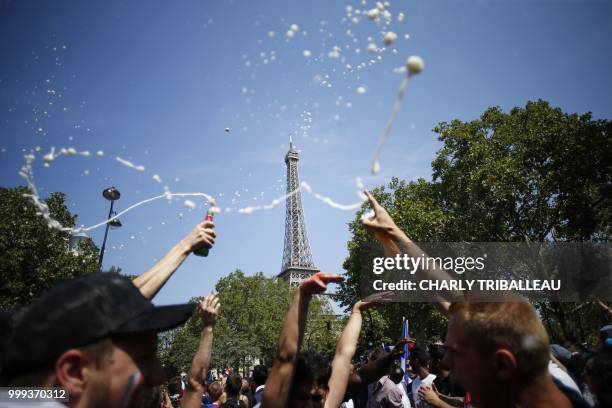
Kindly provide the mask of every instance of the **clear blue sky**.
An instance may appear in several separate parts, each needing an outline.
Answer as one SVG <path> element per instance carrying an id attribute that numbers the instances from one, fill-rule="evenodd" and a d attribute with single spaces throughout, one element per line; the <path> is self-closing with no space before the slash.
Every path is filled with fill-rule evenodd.
<path id="1" fill-rule="evenodd" d="M 395 0 L 389 3 L 392 23 L 371 21 L 356 13 L 376 7 L 375 2 L 322 0 L 298 1 L 51 1 L 0 1 L 0 186 L 9 187 L 23 184 L 18 175 L 24 153 L 40 146 L 35 165 L 36 182 L 43 195 L 53 191 L 67 192 L 69 209 L 79 215 L 79 224 L 92 225 L 104 219 L 109 208 L 100 191 L 114 184 L 122 193 L 117 209 L 162 193 L 164 184 L 173 192 L 206 192 L 217 196 L 220 208 L 265 204 L 284 193 L 284 157 L 291 131 L 301 153 L 300 176 L 318 192 L 344 204 L 356 202 L 355 177 L 362 177 L 368 188 L 384 184 L 393 176 L 409 179 L 429 176 L 431 161 L 440 145 L 431 129 L 439 121 L 476 118 L 487 106 L 500 105 L 504 110 L 540 97 L 569 112 L 593 112 L 596 118 L 612 118 L 612 19 L 612 2 L 591 0 Z M 210 291 L 219 278 L 240 267 L 247 275 L 260 271 L 271 277 L 279 272 L 282 257 L 285 209 L 281 207 L 251 214 L 223 213 L 217 217 L 218 243 L 207 259 L 190 258 L 156 298 L 158 304 L 178 303 Z M 104 266 L 117 265 L 130 275 L 143 273 L 202 218 L 205 210 L 200 199 L 196 211 L 185 207 L 182 199 L 170 204 L 163 199 L 123 216 L 123 228 L 110 232 Z M 324 271 L 341 272 L 353 213 L 338 211 L 304 194 L 303 201 L 314 262 Z M 411 82 L 399 116 L 381 158 L 382 172 L 375 178 L 369 172 L 372 154 L 391 111 L 403 75 L 394 71 L 413 53 L 425 59 L 425 71 Z M 42 155 L 53 147 L 106 152 L 104 157 L 59 157 L 48 170 L 42 166 Z M 398 40 L 383 52 L 368 53 L 368 37 L 381 48 L 385 31 L 396 32 Z M 146 167 L 144 173 L 128 168 L 115 160 L 116 155 Z M 300 28 L 292 38 L 285 36 L 292 23 Z M 103 228 L 90 233 L 100 246 Z M 155 173 L 163 179 L 163 185 L 151 179 Z M 366 86 L 366 93 L 358 94 L 358 86 Z M 334 58 L 334 46 L 339 47 L 339 58 Z"/>

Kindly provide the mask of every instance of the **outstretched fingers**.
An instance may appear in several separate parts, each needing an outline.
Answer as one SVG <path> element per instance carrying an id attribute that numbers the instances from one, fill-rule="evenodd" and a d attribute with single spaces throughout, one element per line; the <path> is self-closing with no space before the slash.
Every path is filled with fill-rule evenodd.
<path id="1" fill-rule="evenodd" d="M 345 279 L 340 275 L 322 272 L 318 272 L 309 278 L 301 282 L 300 289 L 303 293 L 308 294 L 323 293 L 327 288 L 327 284 L 334 282 L 341 282 Z"/>
<path id="2" fill-rule="evenodd" d="M 213 299 L 211 300 L 210 305 L 211 309 L 218 311 L 220 304 L 219 298 L 215 295 L 213 295 Z"/>
<path id="3" fill-rule="evenodd" d="M 324 284 L 331 283 L 335 283 L 344 281 L 344 277 L 340 275 L 336 274 L 329 273 L 323 272 L 319 272 L 313 276 L 318 279 L 324 283 Z"/>
<path id="4" fill-rule="evenodd" d="M 379 210 L 383 208 L 378 202 L 374 196 L 368 191 L 364 189 L 364 194 L 365 194 L 370 204 L 376 216 L 377 214 L 378 216 Z"/>

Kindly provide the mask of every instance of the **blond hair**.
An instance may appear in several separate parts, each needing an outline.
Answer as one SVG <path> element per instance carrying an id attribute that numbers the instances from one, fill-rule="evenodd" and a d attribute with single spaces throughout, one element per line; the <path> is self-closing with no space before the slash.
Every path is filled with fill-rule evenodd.
<path id="1" fill-rule="evenodd" d="M 547 368 L 550 358 L 548 335 L 533 306 L 525 301 L 514 297 L 514 299 L 502 302 L 473 302 L 452 304 L 449 310 L 449 315 L 460 314 L 465 318 L 465 322 L 461 329 L 463 340 L 482 348 L 484 352 L 494 352 L 501 348 L 509 350 L 516 357 L 519 374 L 523 376 L 525 380 L 531 380 L 542 374 Z"/>

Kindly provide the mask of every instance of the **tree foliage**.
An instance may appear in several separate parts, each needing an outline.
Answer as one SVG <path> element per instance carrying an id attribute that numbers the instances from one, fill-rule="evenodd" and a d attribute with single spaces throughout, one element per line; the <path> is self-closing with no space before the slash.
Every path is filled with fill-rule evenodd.
<path id="1" fill-rule="evenodd" d="M 454 121 L 441 123 L 434 129 L 443 145 L 433 163 L 433 183 L 439 190 L 442 208 L 451 214 L 458 239 L 471 240 L 521 241 L 526 237 L 534 241 L 544 241 L 553 233 L 556 239 L 577 241 L 592 240 L 608 241 L 610 237 L 612 186 L 611 180 L 612 158 L 612 122 L 604 120 L 593 120 L 591 114 L 568 114 L 542 100 L 528 103 L 524 108 L 515 108 L 506 114 L 497 107 L 487 109 L 478 120 L 468 122 Z"/>
<path id="2" fill-rule="evenodd" d="M 434 129 L 443 145 L 432 163 L 432 181 L 421 179 L 410 183 L 393 178 L 388 186 L 375 189 L 373 193 L 407 235 L 416 241 L 488 241 L 610 241 L 612 198 L 612 122 L 605 120 L 593 120 L 591 114 L 568 114 L 540 99 L 505 113 L 498 107 L 488 108 L 479 119 L 468 122 L 457 120 L 439 123 Z M 595 329 L 611 319 L 609 313 L 595 303 L 582 305 L 557 303 L 537 305 L 554 340 L 583 341 L 593 338 Z M 360 224 L 363 208 L 349 225 L 353 237 L 348 245 L 349 253 L 344 265 L 349 277 L 341 286 L 337 299 L 347 308 L 360 297 L 360 284 L 363 277 L 371 273 L 372 257 L 382 256 L 382 250 Z M 404 303 L 385 308 L 381 313 L 388 323 L 385 335 L 395 337 L 399 336 L 402 316 L 407 316 L 417 336 L 427 340 L 438 339 L 444 332 L 444 320 L 429 304 Z"/>
<path id="3" fill-rule="evenodd" d="M 213 367 L 219 368 L 232 367 L 237 369 L 253 365 L 256 359 L 263 363 L 270 365 L 274 359 L 284 317 L 292 302 L 295 292 L 284 281 L 273 278 L 266 278 L 261 272 L 249 277 L 238 269 L 218 281 L 215 287 L 221 304 L 220 319 L 214 330 L 213 355 Z M 201 330 L 201 321 L 195 313 L 182 328 L 174 332 L 169 340 L 167 335 L 160 346 L 162 362 L 166 365 L 171 365 L 181 369 L 187 369 L 190 365 L 197 346 Z M 313 299 L 310 304 L 307 330 L 304 337 L 304 346 L 326 353 L 335 347 L 339 326 L 325 301 L 321 299 Z M 327 331 L 327 320 L 332 320 L 332 327 Z M 198 298 L 191 301 L 197 302 Z"/>
<path id="4" fill-rule="evenodd" d="M 0 188 L 0 309 L 5 310 L 23 304 L 27 304 L 60 281 L 78 275 L 94 272 L 98 270 L 98 250 L 91 241 L 81 242 L 78 252 L 71 252 L 68 248 L 70 234 L 49 228 L 43 218 L 37 215 L 37 210 L 29 198 L 23 195 L 31 193 L 24 186 L 15 188 Z M 70 213 L 65 204 L 65 193 L 53 193 L 45 200 L 53 217 L 66 227 L 73 227 L 77 216 Z"/>

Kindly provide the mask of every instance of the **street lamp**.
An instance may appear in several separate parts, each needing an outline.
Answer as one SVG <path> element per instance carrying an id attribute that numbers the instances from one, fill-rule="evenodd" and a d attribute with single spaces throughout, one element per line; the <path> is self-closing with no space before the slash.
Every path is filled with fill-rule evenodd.
<path id="1" fill-rule="evenodd" d="M 89 241 L 91 240 L 89 236 L 83 231 L 79 231 L 74 233 L 70 236 L 68 247 L 71 252 L 78 254 L 80 253 L 80 242 L 84 242 Z"/>
<path id="2" fill-rule="evenodd" d="M 121 227 L 122 225 L 121 221 L 117 218 L 116 219 L 117 214 L 116 211 L 113 211 L 113 217 L 108 223 L 109 226 L 114 229 Z"/>
<path id="3" fill-rule="evenodd" d="M 120 193 L 115 187 L 111 187 L 103 190 L 102 194 L 104 198 L 110 201 L 110 207 L 109 214 L 107 219 L 109 220 L 106 225 L 105 232 L 101 249 L 99 257 L 99 267 L 102 271 L 102 264 L 105 248 L 109 227 L 113 226 L 113 227 L 117 228 L 122 225 L 120 221 L 115 217 L 116 213 L 113 212 L 114 202 L 120 198 Z"/>

